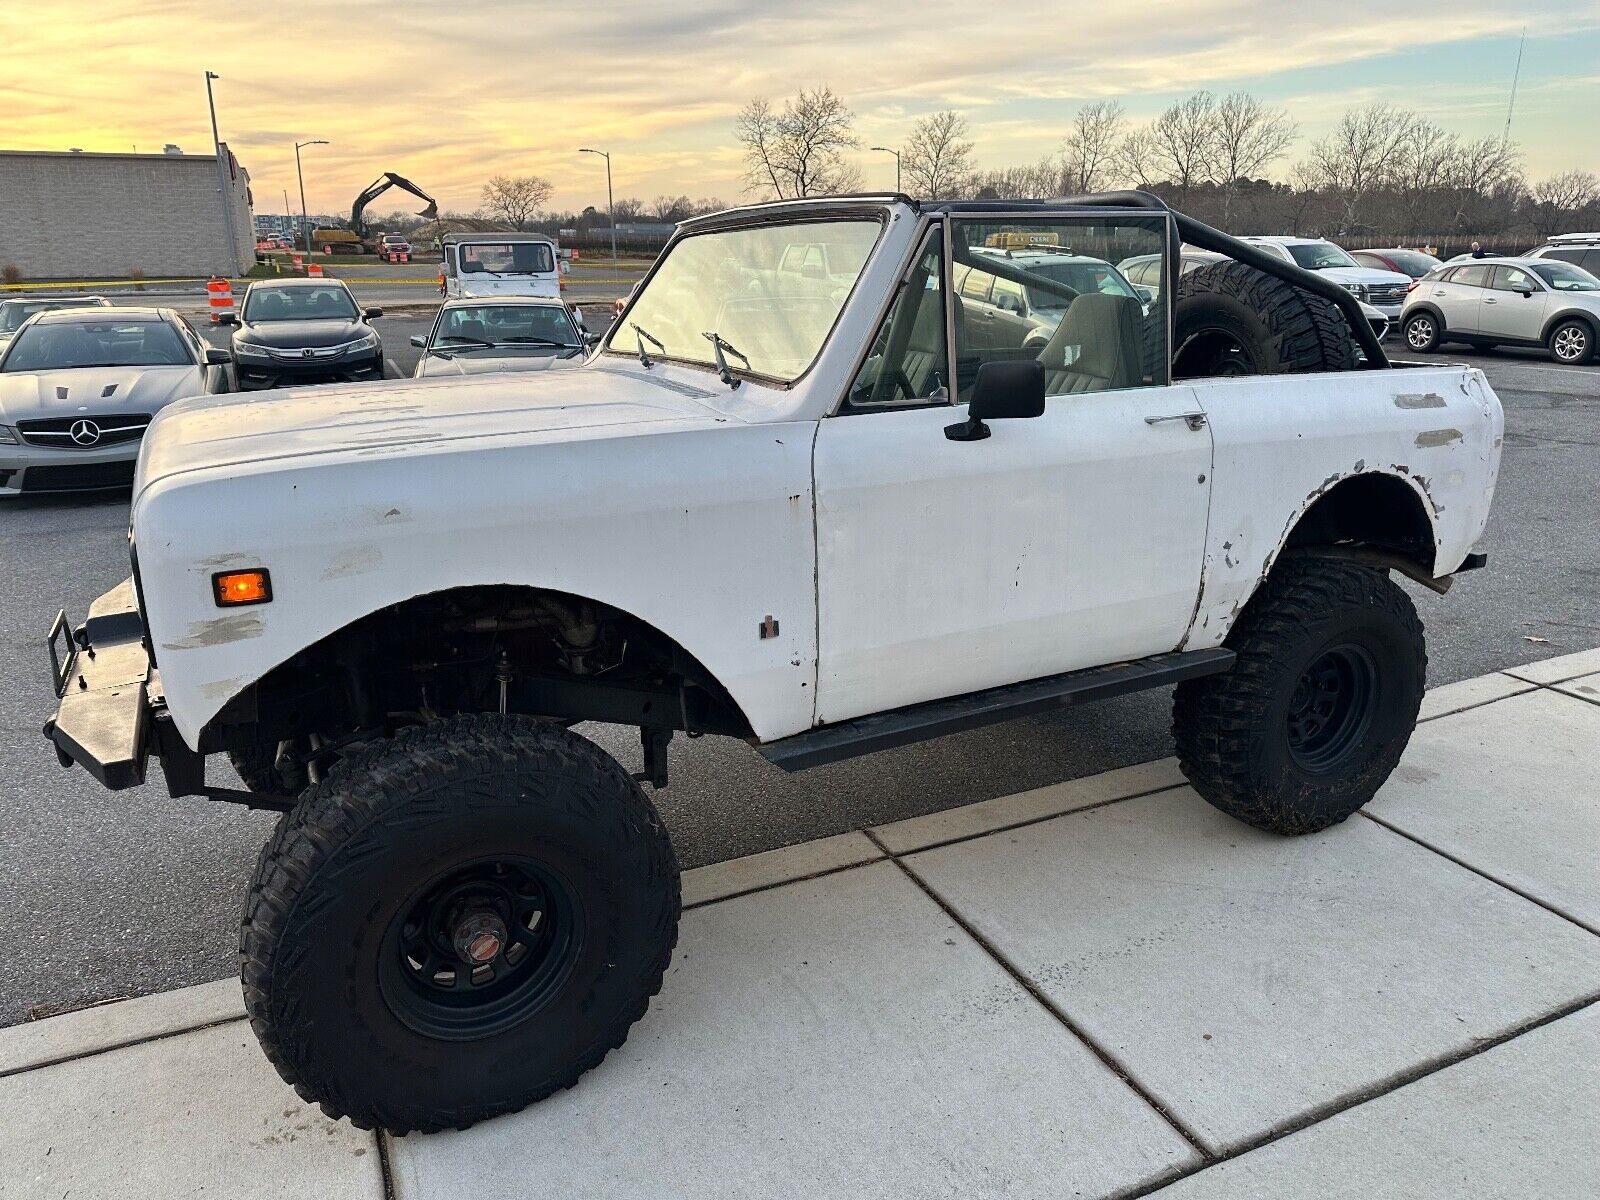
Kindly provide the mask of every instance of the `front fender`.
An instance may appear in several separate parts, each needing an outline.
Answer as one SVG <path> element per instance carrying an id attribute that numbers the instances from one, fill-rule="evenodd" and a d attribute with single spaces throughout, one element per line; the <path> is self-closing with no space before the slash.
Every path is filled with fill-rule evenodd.
<path id="1" fill-rule="evenodd" d="M 153 482 L 138 496 L 133 517 L 145 618 L 173 723 L 190 746 L 227 701 L 296 653 L 363 617 L 419 595 L 465 586 L 509 584 L 556 590 L 602 602 L 636 616 L 678 642 L 725 687 L 763 741 L 802 731 L 813 723 L 816 660 L 815 577 L 811 460 L 815 422 L 757 425 L 728 422 L 705 428 L 517 443 L 501 440 L 412 446 L 271 461 L 175 474 Z M 229 610 L 217 609 L 210 593 L 213 573 L 243 566 L 270 570 L 274 596 L 269 603 Z M 768 616 L 778 623 L 778 637 L 762 636 Z"/>

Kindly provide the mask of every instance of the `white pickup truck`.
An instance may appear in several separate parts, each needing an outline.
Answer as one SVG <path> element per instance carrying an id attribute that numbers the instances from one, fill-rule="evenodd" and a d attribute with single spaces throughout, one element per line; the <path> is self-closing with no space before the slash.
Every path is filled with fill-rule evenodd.
<path id="1" fill-rule="evenodd" d="M 165 408 L 145 437 L 131 507 L 132 579 L 51 632 L 60 707 L 45 728 L 59 755 L 115 789 L 141 783 L 156 756 L 170 790 L 285 812 L 260 859 L 241 924 L 243 989 L 253 1026 L 282 1075 L 334 1114 L 397 1131 L 465 1125 L 565 1088 L 623 1040 L 663 981 L 680 915 L 677 860 L 642 783 L 666 785 L 666 743 L 677 732 L 735 736 L 793 770 L 1134 689 L 1176 684 L 1174 727 L 1181 766 L 1204 800 L 1258 827 L 1293 835 L 1338 823 L 1374 795 L 1407 744 L 1425 683 L 1423 630 L 1395 572 L 1439 590 L 1476 565 L 1501 453 L 1502 409 L 1479 371 L 1446 365 L 1392 369 L 1346 290 L 1198 224 L 1137 192 L 1054 203 L 918 203 L 896 196 L 773 203 L 686 222 L 588 362 L 566 373 L 306 388 L 252 410 L 202 396 Z M 1147 302 L 1108 280 L 1081 291 L 1004 248 L 1041 239 L 1106 264 L 1158 253 L 1170 270 Z M 1042 343 L 965 308 L 960 286 L 1030 288 L 1059 314 Z M 568 727 L 589 720 L 637 726 L 644 770 L 636 777 Z M 793 245 L 828 245 L 830 273 L 781 270 Z M 1180 240 L 1232 256 L 1178 279 Z M 247 789 L 206 781 L 205 757 L 226 753 Z"/>

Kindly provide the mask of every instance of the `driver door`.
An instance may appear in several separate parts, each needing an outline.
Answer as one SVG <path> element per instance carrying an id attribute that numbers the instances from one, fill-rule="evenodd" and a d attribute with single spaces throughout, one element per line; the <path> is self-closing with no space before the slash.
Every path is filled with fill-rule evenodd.
<path id="1" fill-rule="evenodd" d="M 950 304 L 951 259 L 980 243 L 988 228 L 957 220 L 944 237 L 940 226 L 918 254 L 845 402 L 819 426 L 814 455 L 818 553 L 819 659 L 816 718 L 821 724 L 1048 675 L 1174 650 L 1182 641 L 1197 604 L 1209 499 L 1211 437 L 1193 389 L 1167 382 L 1166 322 L 1138 320 L 1131 297 L 1104 297 L 1066 315 L 1043 353 L 1051 394 L 1042 417 L 991 422 L 991 435 L 982 441 L 951 441 L 944 430 L 965 417 L 960 395 L 984 361 L 1019 357 L 1022 346 L 988 346 L 971 337 L 960 306 Z M 1059 233 L 1061 242 L 1112 236 L 1120 258 L 1164 249 L 1166 218 L 1140 214 L 1088 223 L 1028 216 L 1027 230 Z M 1160 337 L 1159 354 L 1141 354 L 1134 336 Z"/>

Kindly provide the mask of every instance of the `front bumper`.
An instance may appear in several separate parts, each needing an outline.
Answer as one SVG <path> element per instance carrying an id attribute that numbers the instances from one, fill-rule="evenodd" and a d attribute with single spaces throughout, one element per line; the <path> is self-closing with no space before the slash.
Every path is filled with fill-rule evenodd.
<path id="1" fill-rule="evenodd" d="M 240 390 L 263 390 L 281 386 L 322 383 L 371 381 L 383 378 L 383 357 L 381 348 L 350 358 L 308 360 L 235 358 L 235 370 Z"/>
<path id="2" fill-rule="evenodd" d="M 0 444 L 0 496 L 72 492 L 131 487 L 140 442 L 135 441 L 94 449 L 59 449 L 28 444 Z"/>
<path id="3" fill-rule="evenodd" d="M 161 687 L 144 643 L 144 632 L 131 578 L 94 600 L 84 625 L 70 630 L 64 612 L 58 615 L 47 639 L 59 704 L 56 713 L 44 726 L 44 735 L 52 742 L 62 766 L 81 765 L 109 789 L 122 789 L 143 783 Z"/>

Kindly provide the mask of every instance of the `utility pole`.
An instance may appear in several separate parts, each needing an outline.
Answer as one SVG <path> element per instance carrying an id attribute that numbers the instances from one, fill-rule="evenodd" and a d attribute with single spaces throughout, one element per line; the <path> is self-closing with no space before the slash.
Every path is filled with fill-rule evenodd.
<path id="1" fill-rule="evenodd" d="M 606 162 L 606 169 L 608 200 L 608 217 L 611 233 L 611 247 L 614 271 L 617 267 L 618 263 L 617 241 L 611 166 L 611 157 L 609 153 L 601 150 L 586 148 L 580 148 L 579 152 L 596 154 L 602 156 Z"/>
<path id="2" fill-rule="evenodd" d="M 1522 32 L 1511 88 L 1506 121 L 1502 139 L 1503 143 L 1509 143 L 1509 138 L 1517 90 L 1520 74 L 1520 66 L 1522 59 L 1526 36 L 1526 26 Z"/>
<path id="3" fill-rule="evenodd" d="M 231 277 L 237 271 L 239 264 L 237 238 L 234 227 L 232 205 L 232 176 L 224 160 L 219 134 L 212 87 L 212 81 L 221 77 L 208 69 L 205 73 L 205 79 L 215 153 L 218 171 L 219 195 L 222 203 L 225 234 L 228 246 L 227 253 L 228 273 Z"/>
<path id="4" fill-rule="evenodd" d="M 304 250 L 309 255 L 312 249 L 309 223 L 306 208 L 305 192 L 300 152 L 303 146 L 322 145 L 330 144 L 325 140 L 318 140 L 295 143 L 295 152 L 297 175 L 302 213 L 302 234 L 304 241 Z"/>
<path id="5" fill-rule="evenodd" d="M 893 155 L 896 161 L 896 185 L 895 189 L 897 194 L 902 193 L 901 174 L 901 152 L 884 146 L 872 146 L 871 150 L 887 153 Z"/>

